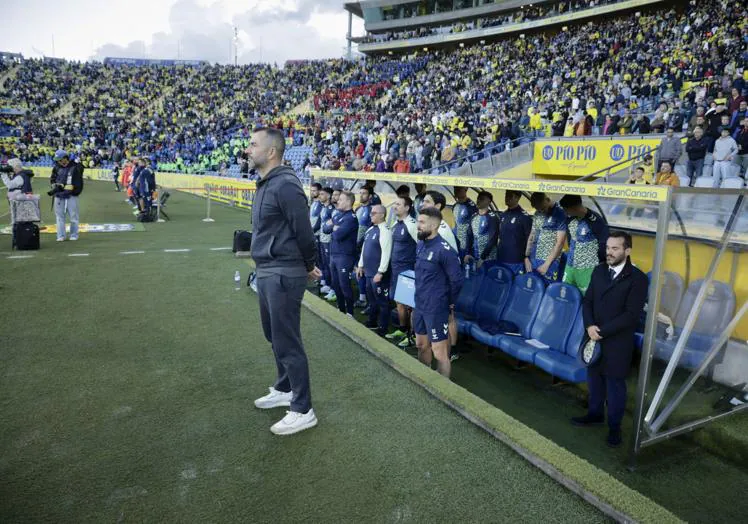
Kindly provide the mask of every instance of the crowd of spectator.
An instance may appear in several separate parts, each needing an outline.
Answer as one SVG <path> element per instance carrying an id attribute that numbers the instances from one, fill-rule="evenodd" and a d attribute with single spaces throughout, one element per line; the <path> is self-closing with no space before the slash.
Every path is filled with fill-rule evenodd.
<path id="1" fill-rule="evenodd" d="M 308 157 L 297 169 L 315 166 L 332 169 L 412 172 L 442 170 L 510 146 L 526 136 L 581 136 L 595 134 L 663 133 L 669 128 L 693 136 L 698 126 L 709 141 L 710 154 L 724 124 L 739 145 L 745 108 L 748 8 L 739 2 L 693 0 L 686 6 L 596 20 L 552 32 L 505 39 L 486 45 L 466 45 L 450 50 L 433 50 L 400 57 L 386 56 L 355 62 L 341 60 L 293 62 L 282 68 L 269 65 L 181 67 L 119 66 L 26 60 L 0 93 L 3 106 L 30 108 L 25 117 L 13 123 L 18 140 L 0 142 L 1 153 L 19 155 L 25 162 L 41 159 L 60 147 L 77 152 L 87 167 L 134 156 L 146 156 L 160 169 L 192 172 L 221 171 L 235 164 L 247 172 L 243 151 L 253 127 L 267 125 L 283 129 L 289 145 L 305 147 Z"/>
<path id="2" fill-rule="evenodd" d="M 360 43 L 376 43 L 427 37 L 437 35 L 462 33 L 469 31 L 522 23 L 593 8 L 607 4 L 615 3 L 624 0 L 577 0 L 573 2 L 565 1 L 551 2 L 539 5 L 530 4 L 509 12 L 503 12 L 489 17 L 479 18 L 466 22 L 458 22 L 447 26 L 433 27 L 423 26 L 413 30 L 381 33 L 372 33 L 356 40 Z"/>

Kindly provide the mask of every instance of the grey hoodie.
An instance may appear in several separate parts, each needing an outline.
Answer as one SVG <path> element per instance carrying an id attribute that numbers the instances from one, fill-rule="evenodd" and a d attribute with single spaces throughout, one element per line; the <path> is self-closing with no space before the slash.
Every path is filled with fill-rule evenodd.
<path id="1" fill-rule="evenodd" d="M 285 166 L 278 166 L 257 182 L 257 190 L 254 198 L 252 211 L 253 231 L 251 254 L 256 264 L 258 276 L 270 274 L 282 274 L 290 277 L 304 276 L 315 267 L 317 252 L 314 235 L 309 218 L 309 207 L 301 183 L 292 168 Z"/>

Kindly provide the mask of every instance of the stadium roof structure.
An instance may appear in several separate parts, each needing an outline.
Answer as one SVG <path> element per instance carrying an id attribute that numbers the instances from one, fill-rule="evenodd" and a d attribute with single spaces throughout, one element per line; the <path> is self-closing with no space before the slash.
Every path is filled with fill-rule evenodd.
<path id="1" fill-rule="evenodd" d="M 483 42 L 487 40 L 494 40 L 503 36 L 573 23 L 659 4 L 665 0 L 625 0 L 566 12 L 537 19 L 463 30 L 455 32 L 437 30 L 426 36 L 388 40 L 368 40 L 367 37 L 385 34 L 390 32 L 411 31 L 421 28 L 446 28 L 458 22 L 466 22 L 493 17 L 514 11 L 518 11 L 524 7 L 545 3 L 550 0 L 511 0 L 438 12 L 429 13 L 405 11 L 408 0 L 370 0 L 344 3 L 344 9 L 349 12 L 349 20 L 353 15 L 363 18 L 367 36 L 353 37 L 349 31 L 348 40 L 359 43 L 358 51 L 367 54 L 374 54 L 395 51 L 405 51 L 426 47 L 447 47 L 466 42 Z"/>

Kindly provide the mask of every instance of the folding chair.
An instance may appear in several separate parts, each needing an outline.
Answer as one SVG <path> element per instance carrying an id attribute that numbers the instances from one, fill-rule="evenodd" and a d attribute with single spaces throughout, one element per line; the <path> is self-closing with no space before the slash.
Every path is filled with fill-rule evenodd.
<path id="1" fill-rule="evenodd" d="M 163 217 L 167 220 L 171 220 L 165 210 L 166 204 L 170 196 L 170 192 L 166 191 L 162 191 L 164 192 L 160 192 L 158 197 L 152 204 L 154 208 L 158 208 L 157 211 L 159 216 Z"/>

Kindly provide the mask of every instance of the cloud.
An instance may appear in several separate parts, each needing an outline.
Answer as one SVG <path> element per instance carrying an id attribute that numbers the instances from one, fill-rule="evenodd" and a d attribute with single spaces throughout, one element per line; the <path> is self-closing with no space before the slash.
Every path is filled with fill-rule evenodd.
<path id="1" fill-rule="evenodd" d="M 262 61 L 281 64 L 291 59 L 341 57 L 345 46 L 346 16 L 339 0 L 312 1 L 308 0 L 256 0 L 247 10 L 247 1 L 232 4 L 232 0 L 218 0 L 202 6 L 197 0 L 177 0 L 169 11 L 169 29 L 153 34 L 150 42 L 133 41 L 125 45 L 108 43 L 97 48 L 93 59 L 100 60 L 107 56 L 116 57 L 178 58 L 223 63 L 234 63 L 234 26 L 239 32 L 238 59 L 240 64 Z M 321 29 L 319 22 L 320 18 L 326 20 Z M 329 24 L 330 15 L 336 23 Z"/>

